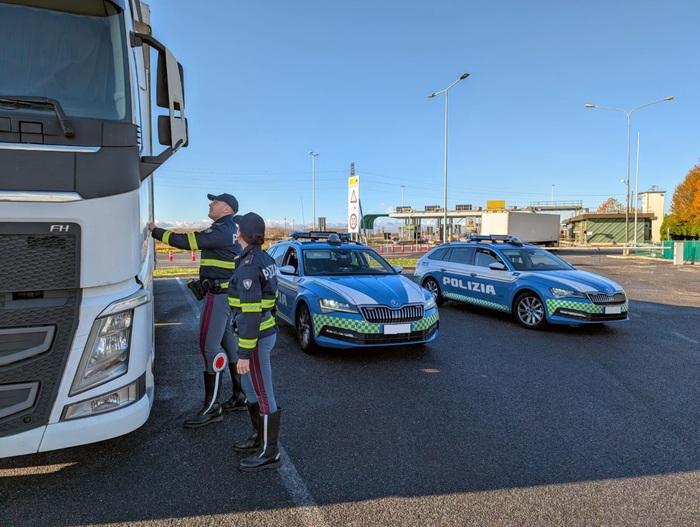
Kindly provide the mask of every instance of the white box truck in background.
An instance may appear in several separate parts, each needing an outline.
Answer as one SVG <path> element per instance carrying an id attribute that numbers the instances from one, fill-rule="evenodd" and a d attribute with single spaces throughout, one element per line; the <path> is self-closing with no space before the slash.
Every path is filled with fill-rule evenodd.
<path id="1" fill-rule="evenodd" d="M 560 235 L 560 218 L 559 214 L 535 213 L 524 211 L 484 211 L 481 217 L 480 235 L 505 235 L 518 237 L 522 242 L 552 247 L 558 246 Z"/>

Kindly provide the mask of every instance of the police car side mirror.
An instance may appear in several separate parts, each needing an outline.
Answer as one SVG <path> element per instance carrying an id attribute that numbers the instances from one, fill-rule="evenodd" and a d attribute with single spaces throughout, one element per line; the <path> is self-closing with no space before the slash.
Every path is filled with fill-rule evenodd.
<path id="1" fill-rule="evenodd" d="M 395 271 L 400 274 L 403 270 L 403 266 L 399 265 L 394 265 L 392 266 Z"/>
<path id="2" fill-rule="evenodd" d="M 507 268 L 503 263 L 499 262 L 494 262 L 489 265 L 489 268 L 493 270 L 504 271 L 502 270 L 507 270 Z"/>
<path id="3" fill-rule="evenodd" d="M 297 272 L 296 271 L 295 267 L 291 265 L 286 265 L 281 267 L 280 266 L 279 270 L 281 274 L 289 275 L 293 275 Z"/>

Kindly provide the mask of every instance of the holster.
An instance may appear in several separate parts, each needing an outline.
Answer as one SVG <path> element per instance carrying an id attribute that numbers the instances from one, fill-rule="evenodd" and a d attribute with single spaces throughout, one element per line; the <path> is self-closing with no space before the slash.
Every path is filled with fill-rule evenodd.
<path id="1" fill-rule="evenodd" d="M 188 279 L 187 283 L 187 287 L 191 290 L 197 300 L 200 301 L 204 298 L 211 288 L 213 283 L 208 279 L 200 280 Z"/>

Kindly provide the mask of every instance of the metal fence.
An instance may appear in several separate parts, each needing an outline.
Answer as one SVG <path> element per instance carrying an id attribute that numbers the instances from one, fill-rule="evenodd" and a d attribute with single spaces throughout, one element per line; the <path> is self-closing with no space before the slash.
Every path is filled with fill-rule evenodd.
<path id="1" fill-rule="evenodd" d="M 638 256 L 645 256 L 653 258 L 658 258 L 668 260 L 674 260 L 674 252 L 675 244 L 680 242 L 668 241 L 664 241 L 661 245 L 639 248 L 634 249 L 633 253 Z M 693 263 L 700 262 L 700 241 L 682 241 L 683 249 L 683 263 Z"/>

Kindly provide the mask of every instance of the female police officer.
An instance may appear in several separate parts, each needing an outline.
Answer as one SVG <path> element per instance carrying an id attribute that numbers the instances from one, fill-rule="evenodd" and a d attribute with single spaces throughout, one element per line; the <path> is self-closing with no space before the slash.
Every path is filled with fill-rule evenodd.
<path id="1" fill-rule="evenodd" d="M 272 383 L 270 353 L 275 344 L 278 330 L 272 313 L 277 297 L 277 282 L 275 274 L 275 262 L 271 256 L 262 250 L 265 234 L 265 221 L 256 213 L 248 213 L 238 219 L 239 239 L 242 249 L 237 259 L 235 269 L 229 284 L 228 297 L 238 335 L 238 373 L 242 375 L 250 373 L 254 393 L 249 393 L 248 383 L 244 381 L 249 411 L 255 432 L 249 439 L 235 445 L 236 450 L 246 452 L 254 451 L 253 455 L 240 461 L 239 468 L 244 471 L 257 471 L 277 467 L 281 464 L 278 443 L 280 420 L 280 412 L 275 399 Z"/>

